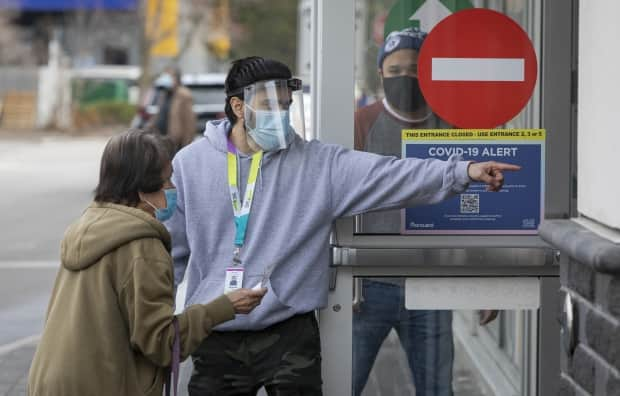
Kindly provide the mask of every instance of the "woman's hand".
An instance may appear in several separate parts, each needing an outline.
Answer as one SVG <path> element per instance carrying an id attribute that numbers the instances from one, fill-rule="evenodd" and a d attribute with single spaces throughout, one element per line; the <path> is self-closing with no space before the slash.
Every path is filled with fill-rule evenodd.
<path id="1" fill-rule="evenodd" d="M 261 288 L 257 290 L 253 290 L 242 288 L 228 293 L 226 295 L 230 300 L 234 308 L 236 314 L 247 314 L 252 311 L 255 307 L 259 305 L 263 297 L 267 293 L 267 288 Z"/>

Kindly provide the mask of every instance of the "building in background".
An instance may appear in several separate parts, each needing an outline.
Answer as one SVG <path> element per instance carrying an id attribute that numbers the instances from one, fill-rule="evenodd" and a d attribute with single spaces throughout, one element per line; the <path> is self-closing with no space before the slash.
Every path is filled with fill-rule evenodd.
<path id="1" fill-rule="evenodd" d="M 63 52 L 70 59 L 73 66 L 83 67 L 98 64 L 129 65 L 138 63 L 139 51 L 139 43 L 135 38 L 139 31 L 139 22 L 137 13 L 139 0 L 8 0 L 0 3 L 0 11 L 9 16 L 15 27 L 20 30 L 21 40 L 30 43 L 32 60 L 38 65 L 47 64 L 49 59 L 48 44 L 52 39 L 58 39 Z"/>
<path id="2" fill-rule="evenodd" d="M 105 118 L 110 114 L 129 114 L 131 106 L 142 102 L 156 76 L 169 65 L 179 67 L 183 73 L 201 75 L 227 71 L 232 59 L 253 55 L 259 55 L 280 59 L 295 69 L 297 56 L 297 1 L 281 0 L 256 0 L 251 2 L 240 0 L 0 0 L 0 102 L 7 105 L 0 117 L 0 128 L 28 128 L 35 127 L 68 129 Z M 90 113 L 76 121 L 75 111 Z M 105 110 L 93 110 L 92 105 L 105 106 Z M 19 121 L 5 123 L 7 119 Z"/>

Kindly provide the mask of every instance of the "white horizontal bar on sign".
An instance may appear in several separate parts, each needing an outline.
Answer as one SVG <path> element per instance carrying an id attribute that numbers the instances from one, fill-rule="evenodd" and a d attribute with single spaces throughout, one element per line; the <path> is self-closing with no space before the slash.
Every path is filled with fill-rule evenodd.
<path id="1" fill-rule="evenodd" d="M 540 305 L 540 283 L 538 278 L 532 277 L 442 277 L 440 278 L 407 278 L 405 285 L 405 308 L 413 310 L 441 310 L 445 309 L 456 310 L 497 309 L 508 310 L 537 309 Z"/>
<path id="2" fill-rule="evenodd" d="M 520 58 L 432 58 L 432 81 L 502 81 L 517 82 L 524 81 L 524 59 Z"/>

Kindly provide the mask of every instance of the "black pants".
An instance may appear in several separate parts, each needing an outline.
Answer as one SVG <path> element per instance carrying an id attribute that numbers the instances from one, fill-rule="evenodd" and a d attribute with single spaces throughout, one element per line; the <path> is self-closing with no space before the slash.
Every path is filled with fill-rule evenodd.
<path id="1" fill-rule="evenodd" d="M 254 396 L 263 385 L 269 396 L 322 396 L 320 340 L 318 326 L 314 312 L 298 315 L 259 331 L 214 332 L 205 339 L 192 357 L 194 368 L 189 385 L 189 396 Z"/>

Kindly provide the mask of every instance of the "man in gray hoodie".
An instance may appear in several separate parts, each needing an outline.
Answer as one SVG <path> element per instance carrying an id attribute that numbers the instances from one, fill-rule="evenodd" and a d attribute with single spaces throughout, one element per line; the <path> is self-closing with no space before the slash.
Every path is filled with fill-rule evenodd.
<path id="1" fill-rule="evenodd" d="M 269 395 L 321 395 L 320 339 L 314 311 L 326 306 L 328 289 L 329 239 L 332 224 L 338 217 L 439 202 L 465 190 L 470 181 L 485 182 L 490 190 L 500 190 L 505 170 L 519 170 L 518 166 L 494 162 L 472 163 L 453 156 L 446 161 L 394 158 L 345 149 L 341 146 L 302 140 L 290 126 L 288 109 L 292 100 L 292 91 L 300 88 L 300 81 L 292 78 L 288 67 L 277 61 L 250 56 L 234 62 L 226 80 L 226 119 L 209 122 L 204 133 L 205 138 L 181 150 L 175 158 L 173 180 L 178 192 L 177 212 L 166 225 L 172 234 L 175 283 L 187 278 L 186 306 L 210 301 L 222 293 L 240 287 L 266 286 L 269 290 L 258 307 L 251 313 L 216 327 L 193 356 L 194 370 L 189 387 L 189 395 L 253 395 L 264 385 Z"/>

